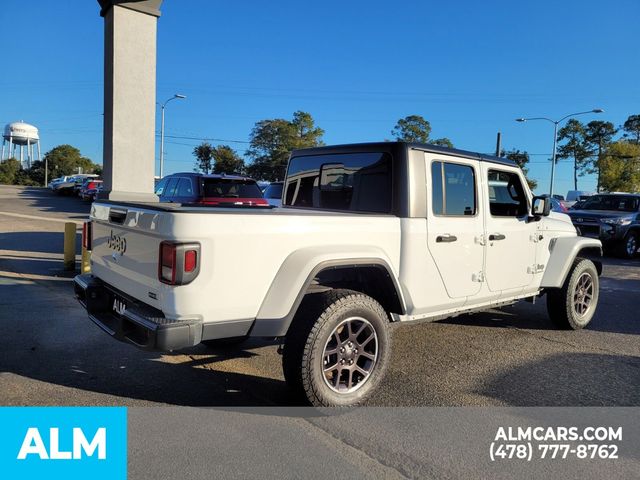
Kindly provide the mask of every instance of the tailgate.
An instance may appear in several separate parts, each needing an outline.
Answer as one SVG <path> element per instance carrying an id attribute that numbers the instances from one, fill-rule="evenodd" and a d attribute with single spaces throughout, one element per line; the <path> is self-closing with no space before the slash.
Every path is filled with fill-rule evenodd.
<path id="1" fill-rule="evenodd" d="M 92 273 L 108 284 L 145 303 L 158 307 L 159 294 L 161 283 L 158 279 L 158 266 L 159 246 L 163 239 L 161 227 L 167 224 L 167 217 L 172 213 L 152 210 L 146 210 L 142 207 L 118 206 L 102 204 L 93 204 L 91 213 L 92 227 L 92 242 L 91 263 Z"/>

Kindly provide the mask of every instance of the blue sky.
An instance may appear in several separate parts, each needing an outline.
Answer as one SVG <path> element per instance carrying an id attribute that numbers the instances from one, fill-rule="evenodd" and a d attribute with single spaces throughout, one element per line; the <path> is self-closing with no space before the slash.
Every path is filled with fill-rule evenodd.
<path id="1" fill-rule="evenodd" d="M 515 123 L 514 118 L 522 116 L 547 116 L 553 118 L 597 107 L 605 109 L 604 114 L 581 117 L 584 122 L 598 118 L 621 125 L 630 114 L 640 114 L 640 50 L 637 45 L 637 20 L 640 16 L 640 4 L 637 0 L 516 2 L 510 1 L 355 1 L 291 2 L 164 0 L 158 31 L 158 101 L 180 92 L 189 98 L 168 105 L 166 135 L 221 138 L 242 153 L 254 122 L 267 118 L 290 117 L 295 110 L 309 111 L 326 132 L 324 139 L 327 144 L 385 140 L 398 119 L 409 114 L 421 114 L 432 123 L 434 137 L 447 136 L 460 148 L 488 153 L 494 150 L 497 130 L 503 133 L 503 146 L 531 152 L 530 174 L 547 190 L 553 126 L 545 122 Z M 96 0 L 41 1 L 2 0 L 0 40 L 5 50 L 0 85 L 0 123 L 23 120 L 40 127 L 43 151 L 68 142 L 99 163 L 102 158 L 103 23 Z M 192 169 L 194 140 L 166 138 L 166 172 Z M 556 193 L 572 189 L 572 165 L 564 160 L 557 170 Z M 595 178 L 580 178 L 579 189 L 594 190 Z"/>

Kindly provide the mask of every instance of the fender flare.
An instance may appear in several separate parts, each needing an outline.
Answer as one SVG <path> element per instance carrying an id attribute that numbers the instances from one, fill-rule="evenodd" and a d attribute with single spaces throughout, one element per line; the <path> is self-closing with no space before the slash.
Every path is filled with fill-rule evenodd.
<path id="1" fill-rule="evenodd" d="M 322 271 L 329 268 L 352 266 L 356 267 L 373 266 L 385 269 L 392 280 L 402 308 L 404 314 L 406 306 L 402 290 L 398 281 L 398 274 L 391 268 L 391 263 L 385 253 L 376 247 L 352 246 L 312 247 L 304 248 L 294 252 L 287 257 L 278 271 L 263 301 L 249 335 L 264 337 L 276 337 L 285 335 L 293 318 L 313 279 Z"/>
<path id="2" fill-rule="evenodd" d="M 602 256 L 602 243 L 597 239 L 582 237 L 561 237 L 553 239 L 549 246 L 551 253 L 548 263 L 541 282 L 541 288 L 559 288 L 563 285 L 572 265 L 577 257 L 580 256 L 580 252 L 587 249 L 591 252 L 596 251 L 600 253 L 596 256 Z M 600 274 L 602 270 L 601 262 L 597 262 L 598 273 Z"/>

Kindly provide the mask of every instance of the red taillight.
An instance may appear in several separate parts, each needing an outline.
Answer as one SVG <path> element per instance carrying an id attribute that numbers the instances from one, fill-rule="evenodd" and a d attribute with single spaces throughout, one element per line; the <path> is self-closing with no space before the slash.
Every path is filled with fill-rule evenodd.
<path id="1" fill-rule="evenodd" d="M 160 281 L 170 284 L 175 284 L 176 276 L 176 245 L 172 243 L 162 242 L 160 246 L 160 254 L 159 277 Z"/>
<path id="2" fill-rule="evenodd" d="M 200 248 L 200 243 L 178 243 L 170 241 L 163 241 L 160 245 L 158 272 L 158 277 L 161 282 L 171 285 L 184 285 L 189 283 L 195 279 L 199 274 Z"/>
<path id="3" fill-rule="evenodd" d="M 83 222 L 82 238 L 82 242 L 83 248 L 90 251 L 92 246 L 92 226 L 91 222 Z"/>
<path id="4" fill-rule="evenodd" d="M 197 250 L 187 250 L 184 254 L 184 271 L 188 273 L 195 271 L 197 264 Z"/>

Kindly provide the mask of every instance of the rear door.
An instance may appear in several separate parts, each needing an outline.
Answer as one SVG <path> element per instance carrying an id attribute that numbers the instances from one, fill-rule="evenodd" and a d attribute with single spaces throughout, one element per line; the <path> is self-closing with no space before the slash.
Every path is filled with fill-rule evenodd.
<path id="1" fill-rule="evenodd" d="M 476 295 L 480 291 L 484 256 L 484 247 L 482 243 L 483 223 L 478 197 L 478 189 L 479 161 L 425 154 L 429 198 L 427 243 L 429 251 L 433 258 L 442 281 L 450 298 L 455 299 Z"/>
<path id="2" fill-rule="evenodd" d="M 482 170 L 488 191 L 486 196 L 486 238 L 487 242 L 486 259 L 486 280 L 490 292 L 502 292 L 515 294 L 531 283 L 536 272 L 536 239 L 538 223 L 529 221 L 529 200 L 523 177 L 518 171 L 483 161 Z"/>

